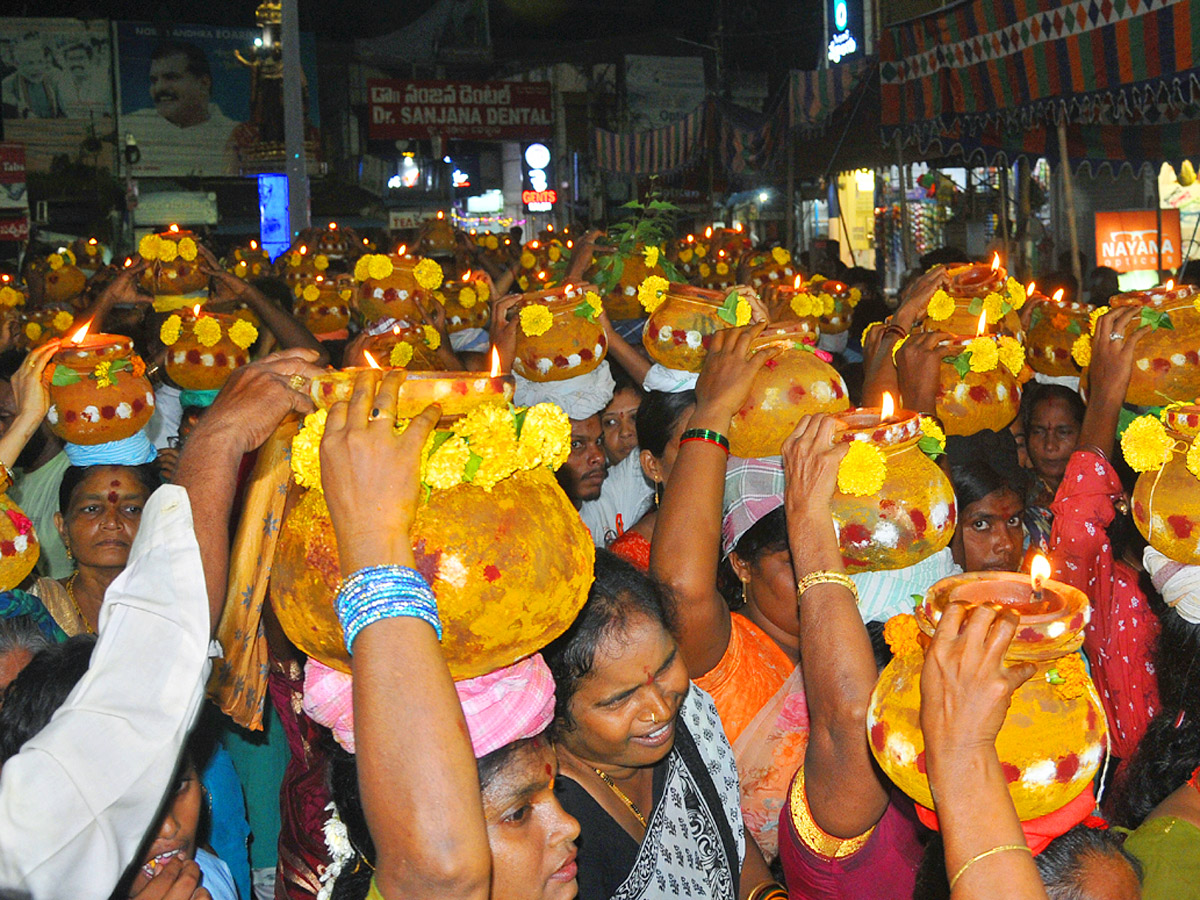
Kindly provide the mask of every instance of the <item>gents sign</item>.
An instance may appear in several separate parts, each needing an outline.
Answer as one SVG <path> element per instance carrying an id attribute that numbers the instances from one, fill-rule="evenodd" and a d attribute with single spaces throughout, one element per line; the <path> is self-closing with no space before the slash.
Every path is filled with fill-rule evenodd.
<path id="1" fill-rule="evenodd" d="M 1119 272 L 1154 269 L 1159 267 L 1160 238 L 1154 209 L 1118 212 L 1096 212 L 1095 217 L 1097 264 L 1113 268 Z M 1181 261 L 1181 231 L 1179 210 L 1173 209 L 1161 212 L 1161 268 L 1178 268 Z"/>
<path id="2" fill-rule="evenodd" d="M 503 82 L 465 82 L 368 80 L 370 119 L 368 134 L 371 139 L 388 140 L 436 137 L 487 140 L 528 140 L 552 138 L 551 93 L 549 83 Z"/>

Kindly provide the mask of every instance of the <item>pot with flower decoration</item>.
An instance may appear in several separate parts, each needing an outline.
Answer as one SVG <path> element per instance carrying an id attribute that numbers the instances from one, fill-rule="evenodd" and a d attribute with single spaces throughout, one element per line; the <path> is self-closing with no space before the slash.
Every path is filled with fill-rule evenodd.
<path id="1" fill-rule="evenodd" d="M 205 290 L 208 285 L 208 277 L 201 269 L 199 247 L 196 235 L 192 232 L 172 225 L 167 231 L 144 236 L 139 242 L 138 251 L 141 258 L 149 263 L 141 275 L 141 285 L 155 297 L 187 297 Z"/>
<path id="2" fill-rule="evenodd" d="M 1190 285 L 1174 286 L 1170 282 L 1152 289 L 1115 295 L 1109 302 L 1112 308 L 1132 306 L 1141 308 L 1139 323 L 1147 332 L 1140 338 L 1125 402 L 1134 406 L 1157 407 L 1174 402 L 1189 402 L 1200 396 L 1200 288 Z M 1086 368 L 1090 363 L 1092 334 L 1087 334 L 1077 340 L 1074 359 Z M 1092 333 L 1096 320 L 1110 307 L 1102 307 L 1092 313 Z"/>
<path id="3" fill-rule="evenodd" d="M 27 300 L 27 296 L 24 289 L 12 280 L 11 276 L 5 274 L 0 277 L 0 326 L 11 319 L 16 318 L 19 324 L 23 324 L 22 312 Z"/>
<path id="4" fill-rule="evenodd" d="M 430 401 L 441 401 L 444 417 L 429 444 L 420 477 L 426 489 L 411 533 L 416 566 L 434 590 L 444 631 L 441 645 L 454 678 L 474 677 L 509 664 L 537 650 L 567 629 L 584 603 L 591 582 L 594 550 L 580 519 L 552 473 L 570 454 L 570 425 L 564 412 L 550 403 L 519 410 L 511 407 L 512 378 L 461 372 L 409 377 L 399 391 L 400 428 Z M 312 386 L 319 407 L 292 442 L 291 464 L 297 484 L 282 523 L 271 575 L 271 602 L 288 637 L 307 654 L 340 671 L 350 672 L 350 660 L 332 603 L 341 579 L 335 535 L 320 487 L 319 446 L 327 403 L 338 391 L 326 392 L 321 377 Z"/>
<path id="5" fill-rule="evenodd" d="M 342 228 L 335 222 L 331 222 L 328 227 L 313 234 L 309 240 L 309 244 L 315 254 L 324 256 L 331 261 L 341 262 L 359 255 L 361 251 L 361 241 L 353 230 Z"/>
<path id="6" fill-rule="evenodd" d="M 761 293 L 768 288 L 792 284 L 798 273 L 792 261 L 790 253 L 784 247 L 775 247 L 768 252 L 753 254 L 748 263 L 746 279 L 747 283 Z"/>
<path id="7" fill-rule="evenodd" d="M 729 258 L 725 250 L 718 250 L 697 265 L 697 276 L 694 283 L 704 289 L 723 291 L 732 288 L 736 283 L 736 277 L 737 263 Z"/>
<path id="8" fill-rule="evenodd" d="M 469 270 L 459 279 L 448 280 L 441 289 L 434 291 L 434 298 L 445 307 L 447 332 L 453 334 L 472 328 L 486 329 L 490 318 L 490 289 L 488 281 L 482 278 L 473 278 Z"/>
<path id="9" fill-rule="evenodd" d="M 422 371 L 437 371 L 446 368 L 437 354 L 442 342 L 441 335 L 433 326 L 427 325 L 402 326 L 398 324 L 369 340 L 365 348 L 374 360 L 381 365 L 393 368 L 400 368 L 415 372 Z"/>
<path id="10" fill-rule="evenodd" d="M 419 253 L 424 256 L 453 256 L 457 247 L 456 231 L 452 223 L 440 210 L 435 217 L 424 221 L 420 228 Z"/>
<path id="11" fill-rule="evenodd" d="M 651 275 L 668 280 L 670 276 L 663 264 L 666 260 L 659 247 L 638 244 L 624 254 L 618 249 L 608 254 L 598 254 L 587 274 L 588 281 L 595 284 L 603 299 L 604 307 L 612 320 L 624 320 L 641 318 L 646 314 L 638 297 L 639 286 Z"/>
<path id="12" fill-rule="evenodd" d="M 441 287 L 445 278 L 443 270 L 439 263 L 431 259 L 420 259 L 406 254 L 403 246 L 393 255 L 369 254 L 360 257 L 355 266 L 354 278 L 358 285 L 354 300 L 354 307 L 365 322 L 370 323 L 388 318 L 395 319 L 405 325 L 415 324 L 421 320 L 417 306 L 428 304 L 434 291 Z"/>
<path id="13" fill-rule="evenodd" d="M 639 286 L 639 299 L 649 316 L 643 335 L 643 344 L 651 359 L 670 369 L 699 372 L 707 353 L 713 334 L 720 329 L 749 324 L 752 314 L 749 302 L 736 291 L 719 292 L 649 277 Z"/>
<path id="14" fill-rule="evenodd" d="M 689 234 L 684 237 L 672 242 L 667 245 L 667 257 L 675 266 L 680 275 L 678 280 L 690 283 L 695 281 L 699 274 L 699 264 L 707 260 L 708 250 L 707 242 L 697 240 L 695 234 Z"/>
<path id="15" fill-rule="evenodd" d="M 821 335 L 833 335 L 845 333 L 850 328 L 853 311 L 861 299 L 861 292 L 856 288 L 852 288 L 843 282 L 816 275 L 806 283 L 806 288 L 811 297 L 814 314 L 819 317 Z"/>
<path id="16" fill-rule="evenodd" d="M 1170 405 L 1159 416 L 1147 415 L 1134 419 L 1122 435 L 1121 448 L 1126 461 L 1139 475 L 1132 496 L 1132 513 L 1135 524 L 1151 546 L 1171 559 L 1187 565 L 1200 565 L 1200 403 Z"/>
<path id="17" fill-rule="evenodd" d="M 1072 349 L 1080 337 L 1090 332 L 1090 317 L 1093 307 L 1086 304 L 1063 301 L 1063 288 L 1056 291 L 1053 299 L 1036 292 L 1036 286 L 1032 284 L 1027 289 L 1028 302 L 1037 303 L 1032 312 L 1025 343 L 1029 365 L 1036 372 L 1052 377 L 1079 376 L 1081 371 L 1072 354 Z"/>
<path id="18" fill-rule="evenodd" d="M 721 228 L 711 229 L 711 236 L 706 228 L 706 238 L 710 244 L 710 249 L 714 257 L 727 259 L 736 267 L 742 255 L 750 252 L 752 248 L 750 236 L 740 224 L 732 228 Z"/>
<path id="19" fill-rule="evenodd" d="M 567 285 L 525 295 L 513 309 L 512 315 L 519 316 L 513 372 L 531 381 L 543 382 L 564 380 L 586 374 L 597 368 L 606 356 L 608 345 L 604 330 L 597 318 L 603 307 L 600 297 L 591 284 L 583 283 L 576 285 Z"/>
<path id="20" fill-rule="evenodd" d="M 941 331 L 957 335 L 973 335 L 979 333 L 978 326 L 981 315 L 986 314 L 986 322 L 989 330 L 1020 338 L 1022 331 L 1018 313 L 1027 300 L 1025 288 L 1011 276 L 1000 262 L 997 254 L 990 264 L 965 264 L 947 267 L 948 287 L 935 291 L 928 305 L 922 328 L 926 331 Z"/>
<path id="21" fill-rule="evenodd" d="M 282 279 L 295 294 L 297 285 L 301 287 L 314 281 L 318 276 L 327 277 L 330 264 L 329 257 L 324 254 L 313 252 L 307 244 L 301 244 L 277 257 L 274 264 L 277 276 Z"/>
<path id="22" fill-rule="evenodd" d="M 135 434 L 149 421 L 155 406 L 153 389 L 145 374 L 145 364 L 134 349 L 132 340 L 121 335 L 107 334 L 88 334 L 85 326 L 64 342 L 52 358 L 42 377 L 48 386 L 50 402 L 47 420 L 55 434 L 71 444 L 90 445 L 122 440 Z"/>
<path id="23" fill-rule="evenodd" d="M 72 245 L 72 251 L 76 261 L 76 265 L 89 277 L 105 267 L 105 259 L 106 247 L 96 238 L 86 238 L 80 237 Z"/>
<path id="24" fill-rule="evenodd" d="M 844 411 L 849 408 L 848 392 L 843 379 L 830 364 L 831 356 L 815 347 L 815 340 L 799 322 L 770 325 L 751 345 L 753 350 L 770 348 L 776 351 L 755 376 L 746 402 L 732 418 L 728 435 L 731 455 L 752 458 L 779 455 L 784 440 L 803 416 L 821 412 L 831 413 Z"/>
<path id="25" fill-rule="evenodd" d="M 493 233 L 481 233 L 474 237 L 476 245 L 491 262 L 505 267 L 509 264 L 508 249 L 511 244 L 511 238 Z"/>
<path id="26" fill-rule="evenodd" d="M 837 441 L 850 446 L 839 466 L 837 488 L 830 508 L 838 530 L 844 563 L 849 573 L 910 567 L 950 544 L 956 526 L 956 504 L 950 480 L 933 460 L 944 452 L 945 434 L 934 419 L 906 410 L 892 411 L 890 396 L 885 395 L 884 408 L 856 409 L 837 414 Z"/>
<path id="27" fill-rule="evenodd" d="M 821 333 L 820 319 L 825 310 L 825 299 L 820 295 L 811 293 L 800 275 L 795 275 L 789 283 L 778 286 L 772 291 L 768 292 L 768 309 L 772 322 L 799 323 L 807 334 L 818 340 Z"/>
<path id="28" fill-rule="evenodd" d="M 70 303 L 81 297 L 87 285 L 87 275 L 78 267 L 74 253 L 68 249 L 63 249 L 46 257 L 45 267 L 42 273 L 43 283 L 43 295 L 45 302 L 56 305 Z"/>
<path id="29" fill-rule="evenodd" d="M 1025 822 L 1062 808 L 1089 786 L 1103 759 L 1106 743 L 1106 719 L 1097 693 L 1078 652 L 1091 611 L 1087 597 L 1075 587 L 1048 579 L 1040 583 L 1040 596 L 1035 593 L 1028 574 L 986 572 L 952 576 L 932 585 L 914 613 L 890 619 L 884 631 L 894 655 L 875 687 L 868 711 L 869 742 L 875 758 L 887 776 L 919 804 L 929 809 L 934 805 L 925 771 L 924 740 L 920 725 L 920 676 L 930 639 L 948 603 L 1003 606 L 1021 617 L 1018 631 L 1004 657 L 1007 664 L 1030 661 L 1037 665 L 1035 675 L 1015 690 L 995 745 L 1018 816 Z"/>
<path id="30" fill-rule="evenodd" d="M 16 503 L 7 496 L 7 487 L 0 494 L 0 590 L 8 591 L 18 587 L 31 574 L 40 554 L 40 546 L 32 523 Z"/>
<path id="31" fill-rule="evenodd" d="M 52 339 L 64 337 L 73 327 L 75 320 L 74 312 L 67 309 L 51 307 L 37 309 L 24 308 L 19 314 L 19 321 L 21 325 L 20 343 L 24 349 L 32 349 L 41 345 Z"/>
<path id="32" fill-rule="evenodd" d="M 310 282 L 296 285 L 296 297 L 293 307 L 294 316 L 312 333 L 319 336 L 341 331 L 348 326 L 350 319 L 350 307 L 354 294 L 354 280 L 349 274 L 331 276 L 318 275 Z"/>
<path id="33" fill-rule="evenodd" d="M 258 241 L 252 239 L 244 245 L 235 247 L 225 259 L 223 263 L 227 271 L 240 278 L 248 280 L 270 274 L 272 270 L 272 265 L 269 255 L 261 246 Z"/>
<path id="34" fill-rule="evenodd" d="M 166 362 L 167 373 L 175 383 L 186 390 L 199 391 L 215 391 L 222 387 L 234 370 L 249 363 L 249 349 L 258 338 L 257 329 L 247 321 L 233 315 L 211 313 L 197 307 L 191 310 L 184 309 L 169 316 L 160 327 L 160 339 L 167 349 Z"/>

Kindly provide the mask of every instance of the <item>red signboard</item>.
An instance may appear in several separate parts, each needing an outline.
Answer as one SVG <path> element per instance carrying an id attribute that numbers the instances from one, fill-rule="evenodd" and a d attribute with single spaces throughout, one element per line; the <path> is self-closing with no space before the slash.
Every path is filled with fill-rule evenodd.
<path id="1" fill-rule="evenodd" d="M 25 242 L 29 236 L 29 219 L 25 216 L 8 216 L 0 215 L 0 241 L 9 242 Z"/>
<path id="2" fill-rule="evenodd" d="M 1160 267 L 1159 256 L 1159 232 L 1155 210 L 1138 210 L 1115 212 L 1096 212 L 1095 219 L 1097 265 L 1110 267 L 1120 272 L 1155 269 Z M 1181 237 L 1180 214 L 1178 209 L 1163 209 L 1161 215 L 1161 269 L 1178 268 L 1181 263 Z"/>
<path id="3" fill-rule="evenodd" d="M 543 203 L 547 203 L 552 204 L 557 202 L 557 192 L 553 189 L 541 190 L 543 191 L 527 190 L 522 190 L 522 203 L 526 204 Z"/>
<path id="4" fill-rule="evenodd" d="M 370 112 L 368 135 L 370 139 L 389 140 L 436 137 L 484 140 L 538 140 L 552 138 L 551 90 L 549 83 L 511 82 L 471 82 L 368 80 Z"/>

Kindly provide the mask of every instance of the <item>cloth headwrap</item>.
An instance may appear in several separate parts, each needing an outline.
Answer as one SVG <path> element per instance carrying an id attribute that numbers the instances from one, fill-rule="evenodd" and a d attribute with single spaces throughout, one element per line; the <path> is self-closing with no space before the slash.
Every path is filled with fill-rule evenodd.
<path id="1" fill-rule="evenodd" d="M 518 406 L 530 406 L 544 401 L 560 406 L 570 419 L 577 420 L 586 419 L 601 412 L 612 401 L 615 385 L 607 359 L 594 370 L 586 374 L 563 380 L 547 382 L 534 382 L 514 373 L 514 404 Z"/>
<path id="2" fill-rule="evenodd" d="M 1040 384 L 1047 384 L 1058 385 L 1066 387 L 1077 393 L 1079 393 L 1080 377 L 1068 375 L 1064 376 L 1053 376 L 1035 371 L 1033 376 L 1035 381 Z"/>
<path id="3" fill-rule="evenodd" d="M 455 686 L 466 721 L 474 755 L 478 759 L 515 741 L 533 737 L 543 732 L 553 719 L 555 699 L 553 678 L 541 655 L 536 654 L 515 664 L 472 679 L 457 682 Z M 352 677 L 323 665 L 315 659 L 309 659 L 305 668 L 303 709 L 312 720 L 331 729 L 336 741 L 350 753 L 355 753 L 352 693 Z"/>
<path id="4" fill-rule="evenodd" d="M 1168 605 L 1182 618 L 1191 624 L 1200 624 L 1200 566 L 1187 565 L 1174 561 L 1152 547 L 1146 546 L 1143 558 L 1144 566 L 1151 576 L 1153 584 Z"/>
<path id="5" fill-rule="evenodd" d="M 654 363 L 650 368 L 643 381 L 643 389 L 647 391 L 659 391 L 669 393 L 678 393 L 694 389 L 698 378 L 698 373 L 668 368 L 658 363 Z"/>
<path id="6" fill-rule="evenodd" d="M 122 465 L 135 466 L 153 461 L 158 455 L 144 428 L 133 435 L 121 440 L 92 445 L 65 444 L 64 450 L 71 465 L 83 467 L 98 465 Z"/>
<path id="7" fill-rule="evenodd" d="M 858 590 L 860 600 L 859 609 L 864 622 L 883 622 L 900 613 L 912 613 L 914 608 L 913 595 L 923 595 L 933 584 L 947 576 L 961 573 L 961 569 L 954 562 L 951 550 L 947 547 L 906 568 L 862 572 L 849 575 Z"/>
<path id="8" fill-rule="evenodd" d="M 724 494 L 724 514 L 722 526 L 722 547 L 724 555 L 728 556 L 749 529 L 768 514 L 783 506 L 784 478 L 781 456 L 759 458 L 745 458 L 731 457 L 727 464 Z"/>
<path id="9" fill-rule="evenodd" d="M 192 406 L 206 408 L 210 407 L 219 393 L 219 390 L 194 390 L 186 389 L 181 391 L 179 399 L 181 407 L 185 408 Z"/>
<path id="10" fill-rule="evenodd" d="M 348 340 L 349 336 L 349 328 L 342 328 L 333 331 L 321 333 L 315 333 L 314 336 L 317 340 L 322 342 L 329 341 L 333 341 Z"/>
<path id="11" fill-rule="evenodd" d="M 487 352 L 490 348 L 490 335 L 486 329 L 478 328 L 466 328 L 450 334 L 450 340 L 451 348 L 457 352 Z"/>
<path id="12" fill-rule="evenodd" d="M 847 349 L 849 337 L 849 330 L 835 334 L 821 333 L 817 343 L 818 348 L 829 353 L 841 353 Z"/>
<path id="13" fill-rule="evenodd" d="M 45 637 L 55 643 L 62 643 L 67 639 L 67 635 L 60 628 L 37 596 L 18 589 L 8 591 L 0 592 L 0 619 L 8 619 L 26 616 L 33 620 Z"/>
<path id="14" fill-rule="evenodd" d="M 1045 815 L 1020 823 L 1030 852 L 1035 856 L 1042 852 L 1050 842 L 1091 817 L 1096 805 L 1096 799 L 1090 783 L 1077 797 L 1059 809 Z M 919 804 L 915 804 L 917 815 L 922 824 L 934 831 L 940 830 L 937 813 Z"/>

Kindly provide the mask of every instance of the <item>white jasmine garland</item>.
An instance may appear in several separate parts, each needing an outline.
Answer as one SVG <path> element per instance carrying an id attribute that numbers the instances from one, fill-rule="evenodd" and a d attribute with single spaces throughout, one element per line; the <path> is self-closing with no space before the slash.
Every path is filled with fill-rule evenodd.
<path id="1" fill-rule="evenodd" d="M 323 826 L 324 840 L 331 859 L 330 864 L 324 868 L 319 877 L 322 887 L 316 896 L 316 900 L 330 900 L 335 882 L 346 865 L 353 857 L 355 852 L 345 824 L 340 818 L 335 804 L 331 802 L 324 808 L 331 813 Z"/>

